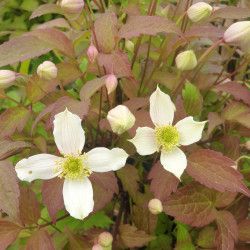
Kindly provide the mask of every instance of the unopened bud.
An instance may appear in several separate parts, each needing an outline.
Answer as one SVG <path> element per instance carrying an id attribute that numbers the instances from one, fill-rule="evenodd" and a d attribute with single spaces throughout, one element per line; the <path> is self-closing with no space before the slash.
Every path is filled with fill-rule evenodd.
<path id="1" fill-rule="evenodd" d="M 194 22 L 198 22 L 210 16 L 212 12 L 212 7 L 208 4 L 204 2 L 199 2 L 195 4 L 194 4 L 187 10 L 187 14 L 190 19 Z"/>
<path id="2" fill-rule="evenodd" d="M 160 200 L 155 198 L 155 199 L 150 200 L 149 204 L 148 202 L 148 207 L 151 213 L 156 215 L 157 214 L 161 213 L 163 211 L 163 207 L 161 202 Z"/>
<path id="3" fill-rule="evenodd" d="M 84 4 L 83 0 L 62 0 L 60 6 L 61 4 L 62 9 L 66 12 L 64 13 L 71 14 L 80 14 L 84 5 Z"/>
<path id="4" fill-rule="evenodd" d="M 225 32 L 223 36 L 223 41 L 228 44 L 237 46 L 248 47 L 250 42 L 250 21 L 240 21 L 242 22 L 237 22 L 231 25 Z"/>
<path id="5" fill-rule="evenodd" d="M 92 248 L 92 250 L 104 250 L 104 249 L 101 245 L 97 244 L 94 244 Z"/>
<path id="6" fill-rule="evenodd" d="M 134 52 L 134 44 L 131 40 L 127 39 L 126 39 L 125 43 L 125 47 L 128 51 L 133 52 Z"/>
<path id="7" fill-rule="evenodd" d="M 177 68 L 182 71 L 189 70 L 191 70 L 195 68 L 197 64 L 197 60 L 194 52 L 192 51 L 194 50 L 187 50 L 189 51 L 180 52 L 182 53 L 178 54 L 175 60 Z"/>
<path id="8" fill-rule="evenodd" d="M 109 74 L 105 82 L 106 88 L 107 86 L 108 94 L 109 94 L 115 90 L 117 86 L 118 82 L 117 78 L 116 77 L 113 72 L 113 65 L 112 67 L 111 74 Z"/>
<path id="9" fill-rule="evenodd" d="M 93 46 L 92 39 L 89 47 L 87 51 L 87 55 L 89 60 L 91 63 L 95 62 L 96 59 L 98 55 L 98 51 L 94 45 Z"/>
<path id="10" fill-rule="evenodd" d="M 7 70 L 0 70 L 0 88 L 6 88 L 12 85 L 16 78 L 15 73 L 13 71 Z"/>
<path id="11" fill-rule="evenodd" d="M 166 18 L 167 18 L 169 13 L 170 7 L 170 5 L 165 6 L 167 7 L 161 9 L 159 13 L 160 16 Z"/>
<path id="12" fill-rule="evenodd" d="M 48 61 L 44 61 L 43 63 L 39 65 L 37 69 L 37 73 L 40 78 L 44 80 L 51 80 L 57 77 L 57 70 L 58 72 L 56 65 L 52 62 Z"/>
<path id="13" fill-rule="evenodd" d="M 134 116 L 126 106 L 122 105 L 118 105 L 118 106 L 108 112 L 107 118 L 109 122 L 113 132 L 118 133 L 116 134 L 121 134 L 123 133 L 134 126 L 135 121 L 135 117 Z"/>
<path id="14" fill-rule="evenodd" d="M 105 232 L 101 233 L 98 237 L 98 242 L 101 246 L 106 248 L 107 247 L 111 246 L 113 241 L 113 236 L 108 232 Z"/>

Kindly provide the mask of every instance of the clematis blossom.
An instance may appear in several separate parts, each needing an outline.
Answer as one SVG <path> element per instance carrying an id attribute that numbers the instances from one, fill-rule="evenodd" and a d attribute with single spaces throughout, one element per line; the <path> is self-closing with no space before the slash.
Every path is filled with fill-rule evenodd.
<path id="1" fill-rule="evenodd" d="M 51 179 L 57 176 L 64 179 L 63 192 L 63 196 L 65 207 L 72 217 L 79 219 L 84 219 L 89 213 L 93 211 L 94 204 L 93 197 L 93 191 L 91 183 L 88 178 L 92 172 L 99 172 L 116 171 L 125 165 L 128 154 L 122 149 L 118 148 L 114 148 L 111 150 L 103 147 L 95 148 L 86 153 L 81 153 L 85 143 L 85 133 L 81 126 L 81 121 L 80 117 L 72 113 L 66 109 L 65 111 L 55 115 L 53 132 L 56 144 L 63 157 L 59 157 L 48 154 L 39 154 L 23 159 L 17 163 L 15 169 L 19 179 L 30 182 L 36 179 Z"/>
<path id="2" fill-rule="evenodd" d="M 155 129 L 147 127 L 139 127 L 134 138 L 130 140 L 135 146 L 139 155 L 149 155 L 155 153 L 156 151 L 161 152 L 160 161 L 164 168 L 175 175 L 179 180 L 187 165 L 187 160 L 184 152 L 178 147 L 182 145 L 187 146 L 200 140 L 206 121 L 202 122 L 197 122 L 193 120 L 193 117 L 189 116 L 178 122 L 173 127 L 172 123 L 174 118 L 174 106 L 169 96 L 162 92 L 157 86 L 157 90 L 150 96 L 150 116 L 155 126 Z"/>

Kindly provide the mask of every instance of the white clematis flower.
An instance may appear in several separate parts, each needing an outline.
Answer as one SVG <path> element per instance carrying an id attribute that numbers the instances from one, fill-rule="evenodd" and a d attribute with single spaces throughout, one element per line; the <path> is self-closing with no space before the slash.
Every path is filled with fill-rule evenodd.
<path id="1" fill-rule="evenodd" d="M 123 149 L 117 148 L 110 150 L 104 147 L 94 148 L 87 153 L 81 154 L 83 148 L 85 143 L 85 133 L 81 126 L 81 118 L 67 110 L 56 115 L 55 115 L 53 132 L 56 144 L 63 157 L 59 157 L 48 154 L 39 154 L 22 160 L 18 162 L 15 168 L 19 179 L 30 182 L 36 179 L 51 179 L 57 176 L 65 179 L 63 187 L 63 196 L 66 209 L 70 214 L 72 216 L 78 219 L 84 219 L 89 213 L 93 211 L 94 204 L 93 197 L 93 191 L 91 183 L 88 178 L 93 171 L 98 172 L 116 171 L 125 165 L 128 155 Z"/>
<path id="2" fill-rule="evenodd" d="M 150 115 L 153 122 L 156 127 L 154 129 L 147 127 L 139 127 L 134 138 L 130 140 L 135 146 L 139 155 L 149 155 L 161 150 L 161 155 L 160 159 L 161 163 L 166 170 L 174 174 L 179 180 L 187 165 L 187 160 L 183 151 L 177 147 L 181 145 L 189 145 L 200 140 L 206 121 L 202 122 L 197 122 L 193 120 L 193 117 L 189 116 L 180 121 L 174 126 L 172 124 L 174 117 L 174 106 L 169 96 L 162 92 L 157 86 L 157 90 L 150 96 Z"/>

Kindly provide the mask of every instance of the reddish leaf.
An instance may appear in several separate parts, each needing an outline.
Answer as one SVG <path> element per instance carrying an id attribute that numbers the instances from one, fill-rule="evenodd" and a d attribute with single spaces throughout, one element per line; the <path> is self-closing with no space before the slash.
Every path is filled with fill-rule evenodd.
<path id="1" fill-rule="evenodd" d="M 240 141 L 238 137 L 237 136 L 233 136 L 228 134 L 225 134 L 222 139 L 221 141 L 223 145 L 223 153 L 231 159 L 236 160 L 240 157 Z"/>
<path id="2" fill-rule="evenodd" d="M 0 139 L 4 138 L 6 136 L 11 136 L 17 128 L 18 132 L 22 131 L 30 115 L 30 111 L 23 108 L 17 107 L 10 107 L 3 113 L 0 116 Z"/>
<path id="3" fill-rule="evenodd" d="M 115 37 L 117 34 L 117 27 L 116 29 L 117 19 L 115 13 L 110 12 L 106 12 L 108 13 L 101 14 L 97 20 L 96 20 L 94 25 L 95 31 L 97 38 L 98 44 L 101 51 L 101 52 L 105 53 L 109 53 L 114 49 L 115 45 Z"/>
<path id="4" fill-rule="evenodd" d="M 154 193 L 154 197 L 159 199 L 162 201 L 166 200 L 166 199 L 171 193 L 172 192 L 176 192 L 179 181 L 173 174 L 165 170 L 162 166 L 160 162 L 159 160 L 152 168 L 148 176 L 149 179 L 152 179 L 150 187 L 150 191 Z"/>
<path id="5" fill-rule="evenodd" d="M 175 82 L 176 75 L 172 73 L 166 72 L 158 71 L 153 75 L 152 79 L 156 82 L 161 84 L 168 88 L 170 90 L 172 90 L 173 87 Z"/>
<path id="6" fill-rule="evenodd" d="M 130 248 L 137 247 L 141 247 L 147 243 L 151 241 L 156 238 L 153 236 L 147 235 L 144 231 L 140 231 L 134 226 L 132 226 L 128 224 L 123 224 L 125 225 L 120 225 L 119 230 L 119 239 L 123 245 Z"/>
<path id="7" fill-rule="evenodd" d="M 247 18 L 250 17 L 250 9 L 245 8 L 237 7 L 230 6 L 230 7 L 219 8 L 219 9 L 213 12 L 209 19 L 210 20 L 217 18 L 235 19 Z"/>
<path id="8" fill-rule="evenodd" d="M 84 101 L 88 100 L 91 96 L 95 94 L 96 91 L 100 88 L 105 85 L 105 81 L 107 77 L 108 76 L 103 76 L 105 77 L 97 78 L 96 78 L 92 80 L 87 82 L 82 88 L 80 92 L 80 98 L 83 102 Z"/>
<path id="9" fill-rule="evenodd" d="M 223 111 L 221 117 L 222 115 L 222 119 L 229 120 L 235 120 L 238 116 L 243 115 L 244 115 L 249 112 L 249 107 L 246 105 L 242 103 L 238 102 L 230 102 Z"/>
<path id="10" fill-rule="evenodd" d="M 128 21 L 124 26 L 123 25 L 119 31 L 118 36 L 122 38 L 130 38 L 137 37 L 142 34 L 149 35 L 155 35 L 160 32 L 176 33 L 177 34 L 182 35 L 181 31 L 176 24 L 171 21 L 167 19 L 156 16 L 130 16 Z"/>
<path id="11" fill-rule="evenodd" d="M 20 191 L 17 176 L 15 171 L 14 168 L 10 162 L 6 161 L 0 161 L 0 208 L 12 218 L 17 221 L 21 221 L 19 219 L 19 201 Z"/>
<path id="12" fill-rule="evenodd" d="M 42 188 L 42 203 L 45 204 L 46 204 L 47 208 L 49 214 L 52 219 L 53 223 L 56 224 L 56 218 L 58 210 L 62 209 L 64 208 L 64 204 L 62 192 L 63 185 L 64 181 L 61 179 L 57 177 L 52 179 L 43 181 Z"/>
<path id="13" fill-rule="evenodd" d="M 233 168 L 232 168 L 235 164 L 232 160 L 227 157 L 223 156 L 221 153 L 210 150 L 205 149 L 201 149 L 191 154 L 188 158 L 188 166 L 186 170 L 190 176 L 191 176 L 201 183 L 205 185 L 210 188 L 213 188 L 221 192 L 227 191 L 234 192 L 240 192 L 250 197 L 249 191 L 241 179 L 243 178 L 241 174 Z"/>
<path id="14" fill-rule="evenodd" d="M 32 19 L 40 16 L 43 15 L 51 13 L 63 14 L 63 10 L 62 9 L 59 5 L 53 4 L 45 4 L 40 6 L 32 12 L 32 14 L 29 19 L 31 20 Z"/>
<path id="15" fill-rule="evenodd" d="M 46 43 L 46 44 L 50 44 L 51 48 L 54 49 L 55 49 L 61 52 L 67 56 L 71 58 L 73 58 L 75 57 L 74 48 L 72 43 L 66 35 L 62 32 L 57 29 L 51 28 L 46 28 L 44 29 L 36 29 L 30 32 L 25 34 L 25 36 L 34 36 L 38 38 L 40 40 Z"/>
<path id="16" fill-rule="evenodd" d="M 31 147 L 35 147 L 30 143 L 22 141 L 10 142 L 12 141 L 1 141 L 0 144 L 0 156 L 3 156 L 5 154 L 15 150 L 15 149 L 22 148 Z"/>
<path id="17" fill-rule="evenodd" d="M 237 242 L 238 238 L 238 227 L 236 222 L 233 216 L 230 212 L 222 210 L 218 212 L 218 216 L 216 219 L 216 223 L 218 228 L 217 239 L 217 249 L 219 250 L 223 250 L 228 249 L 228 250 L 232 249 L 233 250 L 234 248 L 234 243 Z"/>
<path id="18" fill-rule="evenodd" d="M 91 248 L 91 247 L 88 242 L 85 238 L 80 236 L 81 235 L 76 235 L 71 232 L 73 231 L 70 231 L 65 225 L 65 230 L 69 240 L 70 249 L 73 250 L 78 250 L 83 249 L 90 250 Z"/>
<path id="19" fill-rule="evenodd" d="M 215 112 L 210 112 L 208 115 L 208 127 L 207 134 L 210 135 L 210 134 L 215 127 L 224 123 L 224 120 L 220 118 L 219 114 Z"/>
<path id="20" fill-rule="evenodd" d="M 127 15 L 132 16 L 130 15 L 135 16 L 140 16 L 142 14 L 138 5 L 136 4 L 130 3 L 123 9 L 123 13 L 124 11 Z"/>
<path id="21" fill-rule="evenodd" d="M 176 99 L 175 104 L 176 112 L 175 112 L 173 124 L 175 124 L 179 121 L 183 119 L 187 116 L 184 108 L 182 100 L 180 95 L 178 95 Z"/>
<path id="22" fill-rule="evenodd" d="M 97 173 L 99 172 L 93 172 L 90 176 L 89 178 L 91 182 L 94 182 L 100 186 L 105 190 L 108 190 L 118 194 L 119 188 L 118 189 L 117 179 L 113 173 L 111 172 Z"/>
<path id="23" fill-rule="evenodd" d="M 216 27 L 212 25 L 208 26 L 205 26 L 195 27 L 191 29 L 187 30 L 187 32 L 185 34 L 186 37 L 206 37 L 204 38 L 211 37 L 219 37 L 219 38 L 223 36 L 224 32 L 223 30 Z"/>
<path id="24" fill-rule="evenodd" d="M 37 26 L 37 29 L 53 28 L 55 27 L 59 28 L 63 28 L 70 29 L 70 25 L 69 24 L 66 20 L 67 19 L 61 18 L 58 18 L 51 20 L 47 22 L 41 24 Z"/>
<path id="25" fill-rule="evenodd" d="M 224 192 L 223 193 L 217 192 L 216 196 L 215 205 L 218 208 L 225 207 L 232 203 L 234 201 L 237 194 L 238 193 Z"/>
<path id="26" fill-rule="evenodd" d="M 238 226 L 239 239 L 243 241 L 248 242 L 250 241 L 250 219 L 248 219 L 250 218 L 246 219 L 240 222 L 240 224 Z"/>
<path id="27" fill-rule="evenodd" d="M 0 221 L 0 250 L 5 250 L 10 244 L 16 240 L 19 234 L 22 229 L 18 225 L 11 222 L 5 221 Z"/>
<path id="28" fill-rule="evenodd" d="M 139 98 L 132 98 L 129 100 L 123 103 L 123 105 L 127 106 L 131 112 L 135 111 L 148 105 L 149 103 L 149 99 L 147 98 L 141 97 L 137 97 Z"/>
<path id="29" fill-rule="evenodd" d="M 101 210 L 112 200 L 114 192 L 113 192 L 110 190 L 106 190 L 104 189 L 100 186 L 94 183 L 92 183 L 94 195 L 94 208 L 93 213 L 97 212 L 97 211 Z"/>
<path id="30" fill-rule="evenodd" d="M 164 211 L 168 214 L 175 217 L 175 220 L 180 221 L 186 224 L 197 227 L 201 227 L 208 224 L 214 220 L 217 216 L 217 211 L 215 208 L 214 202 L 216 198 L 216 191 L 205 187 L 200 184 L 195 182 L 192 182 L 187 185 L 179 189 L 178 189 L 176 193 L 168 197 L 166 201 L 164 202 L 163 207 Z"/>
<path id="31" fill-rule="evenodd" d="M 30 188 L 23 189 L 25 188 L 21 187 L 20 192 L 21 190 L 20 201 L 20 215 L 21 221 L 25 224 L 33 224 L 37 222 L 40 217 L 40 206 L 37 200 L 36 195 Z"/>
<path id="32" fill-rule="evenodd" d="M 35 250 L 33 249 L 40 250 L 54 250 L 55 248 L 52 240 L 48 232 L 49 231 L 46 231 L 41 229 L 39 230 L 38 230 L 34 233 L 32 235 L 29 239 L 27 243 L 26 248 L 28 250 Z"/>
<path id="33" fill-rule="evenodd" d="M 244 196 L 240 194 L 237 196 L 241 196 L 241 199 L 233 205 L 230 207 L 229 207 L 228 211 L 232 214 L 238 223 L 247 218 L 248 212 L 249 202 L 249 198 Z M 236 197 L 237 200 L 240 197 Z"/>
<path id="34" fill-rule="evenodd" d="M 235 82 L 228 82 L 224 84 L 220 84 L 215 86 L 218 90 L 226 92 L 230 94 L 237 100 L 241 100 L 245 103 L 249 105 L 250 105 L 250 93 L 246 87 L 242 85 Z"/>
<path id="35" fill-rule="evenodd" d="M 0 67 L 10 64 L 13 64 L 20 61 L 22 62 L 28 60 L 28 59 L 37 57 L 50 51 L 52 48 L 51 44 L 48 43 L 40 40 L 36 37 L 32 36 L 19 36 L 21 37 L 11 39 L 1 45 L 0 46 Z"/>
<path id="36" fill-rule="evenodd" d="M 68 62 L 64 62 L 56 65 L 58 70 L 57 78 L 59 79 L 63 86 L 64 86 L 74 81 L 80 77 L 81 75 L 81 73 L 74 64 Z"/>
<path id="37" fill-rule="evenodd" d="M 214 248 L 216 247 L 215 240 L 215 233 L 216 233 L 214 228 L 209 226 L 204 228 L 200 231 L 200 232 L 198 236 L 197 242 L 198 246 L 202 247 L 203 248 Z"/>
<path id="38" fill-rule="evenodd" d="M 235 117 L 235 120 L 241 124 L 242 125 L 248 128 L 250 128 L 250 122 L 249 124 L 250 118 L 250 110 L 249 108 L 248 113 L 239 115 L 240 116 Z"/>

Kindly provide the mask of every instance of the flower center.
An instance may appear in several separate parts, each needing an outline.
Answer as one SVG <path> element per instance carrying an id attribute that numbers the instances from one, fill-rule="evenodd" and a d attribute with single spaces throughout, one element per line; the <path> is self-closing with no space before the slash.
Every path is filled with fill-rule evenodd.
<path id="1" fill-rule="evenodd" d="M 77 179 L 82 179 L 82 178 L 90 176 L 90 174 L 93 172 L 87 167 L 86 167 L 84 163 L 86 162 L 87 164 L 87 157 L 84 153 L 83 157 L 82 155 L 76 156 L 72 154 L 67 154 L 69 155 L 65 155 L 64 158 L 60 158 L 56 163 L 57 166 L 55 170 L 56 172 L 61 171 L 63 172 L 58 176 L 61 178 L 72 179 L 70 180 Z"/>
<path id="2" fill-rule="evenodd" d="M 161 150 L 166 152 L 169 151 L 171 152 L 174 147 L 179 146 L 178 142 L 180 137 L 179 133 L 175 127 L 171 125 L 167 125 L 169 126 L 157 126 L 155 129 L 155 131 L 156 139 L 158 147 L 157 151 L 159 151 Z"/>

